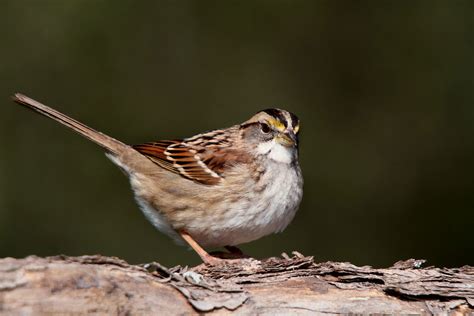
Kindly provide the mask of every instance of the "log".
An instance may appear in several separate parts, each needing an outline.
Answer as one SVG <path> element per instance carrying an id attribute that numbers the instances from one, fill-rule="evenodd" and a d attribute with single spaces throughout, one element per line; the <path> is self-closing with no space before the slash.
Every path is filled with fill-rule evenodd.
<path id="1" fill-rule="evenodd" d="M 424 260 L 399 261 L 390 268 L 380 269 L 340 262 L 315 263 L 313 259 L 295 252 L 291 257 L 285 254 L 280 258 L 271 258 L 263 260 L 247 259 L 233 261 L 221 266 L 174 267 L 169 269 L 156 262 L 142 265 L 131 265 L 121 259 L 97 255 L 76 257 L 58 256 L 44 258 L 32 256 L 23 259 L 5 258 L 0 260 L 0 315 L 65 314 L 168 315 L 195 315 L 205 312 L 215 315 L 284 314 L 307 315 L 335 313 L 385 314 L 474 313 L 474 267 L 450 268 L 422 267 Z"/>

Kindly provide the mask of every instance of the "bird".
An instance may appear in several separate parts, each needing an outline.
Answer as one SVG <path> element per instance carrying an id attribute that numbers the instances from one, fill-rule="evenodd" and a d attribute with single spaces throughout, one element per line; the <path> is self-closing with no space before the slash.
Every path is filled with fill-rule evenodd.
<path id="1" fill-rule="evenodd" d="M 160 231 L 181 244 L 188 244 L 200 257 L 206 265 L 220 265 L 228 259 L 208 253 L 205 248 L 224 247 L 237 257 L 243 254 L 237 246 L 284 230 L 294 218 L 303 197 L 303 177 L 299 162 L 299 139 L 300 121 L 296 115 L 283 109 L 273 108 L 261 110 L 244 122 L 230 127 L 207 131 L 188 138 L 156 141 L 133 145 L 129 145 L 96 130 L 58 111 L 20 93 L 12 95 L 13 101 L 56 121 L 102 147 L 107 157 L 127 175 L 137 203 L 147 219 Z"/>

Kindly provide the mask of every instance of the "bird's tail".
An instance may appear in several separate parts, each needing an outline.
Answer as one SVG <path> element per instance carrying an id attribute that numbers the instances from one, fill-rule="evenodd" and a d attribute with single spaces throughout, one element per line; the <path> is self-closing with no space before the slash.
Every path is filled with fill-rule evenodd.
<path id="1" fill-rule="evenodd" d="M 95 130 L 76 120 L 71 118 L 64 114 L 38 102 L 22 94 L 18 93 L 12 96 L 13 101 L 37 112 L 58 122 L 97 144 L 113 154 L 118 155 L 125 150 L 129 150 L 131 147 L 109 136 Z"/>

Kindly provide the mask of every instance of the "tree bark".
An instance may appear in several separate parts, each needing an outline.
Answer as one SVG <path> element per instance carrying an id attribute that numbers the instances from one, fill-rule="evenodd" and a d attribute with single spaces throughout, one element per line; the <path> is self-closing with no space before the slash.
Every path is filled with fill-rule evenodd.
<path id="1" fill-rule="evenodd" d="M 413 260 L 401 261 L 387 269 L 375 269 L 368 266 L 359 267 L 348 263 L 331 262 L 315 263 L 312 257 L 307 257 L 295 252 L 292 258 L 284 254 L 282 258 L 270 258 L 265 260 L 245 259 L 214 267 L 202 265 L 192 268 L 176 267 L 169 269 L 155 263 L 136 266 L 116 258 L 97 256 L 68 257 L 60 256 L 43 258 L 32 256 L 22 259 L 5 258 L 0 260 L 0 314 L 69 314 L 168 315 L 183 314 L 190 315 L 205 312 L 218 315 L 231 314 L 312 314 L 378 313 L 383 314 L 474 313 L 474 268 L 467 266 L 451 269 L 430 267 L 422 268 L 423 260 Z"/>

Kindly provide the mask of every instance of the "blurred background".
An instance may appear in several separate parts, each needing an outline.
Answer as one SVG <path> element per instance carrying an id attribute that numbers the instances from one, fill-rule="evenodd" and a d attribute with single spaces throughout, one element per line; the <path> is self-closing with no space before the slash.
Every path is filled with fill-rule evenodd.
<path id="1" fill-rule="evenodd" d="M 10 102 L 9 96 L 18 90 L 125 142 L 133 144 L 153 140 L 186 137 L 205 130 L 229 126 L 245 120 L 262 108 L 282 107 L 296 113 L 302 120 L 300 159 L 305 179 L 305 196 L 298 214 L 286 231 L 242 246 L 243 250 L 254 257 L 263 258 L 297 250 L 320 261 L 335 260 L 350 261 L 359 265 L 388 266 L 400 259 L 427 258 L 432 265 L 457 266 L 474 263 L 474 2 L 468 1 L 218 1 L 191 1 L 3 0 L 0 5 L 0 256 L 105 254 L 120 257 L 132 263 L 156 261 L 169 265 L 199 263 L 196 254 L 175 244 L 148 223 L 134 202 L 126 177 L 105 158 L 100 148 L 59 125 Z"/>

